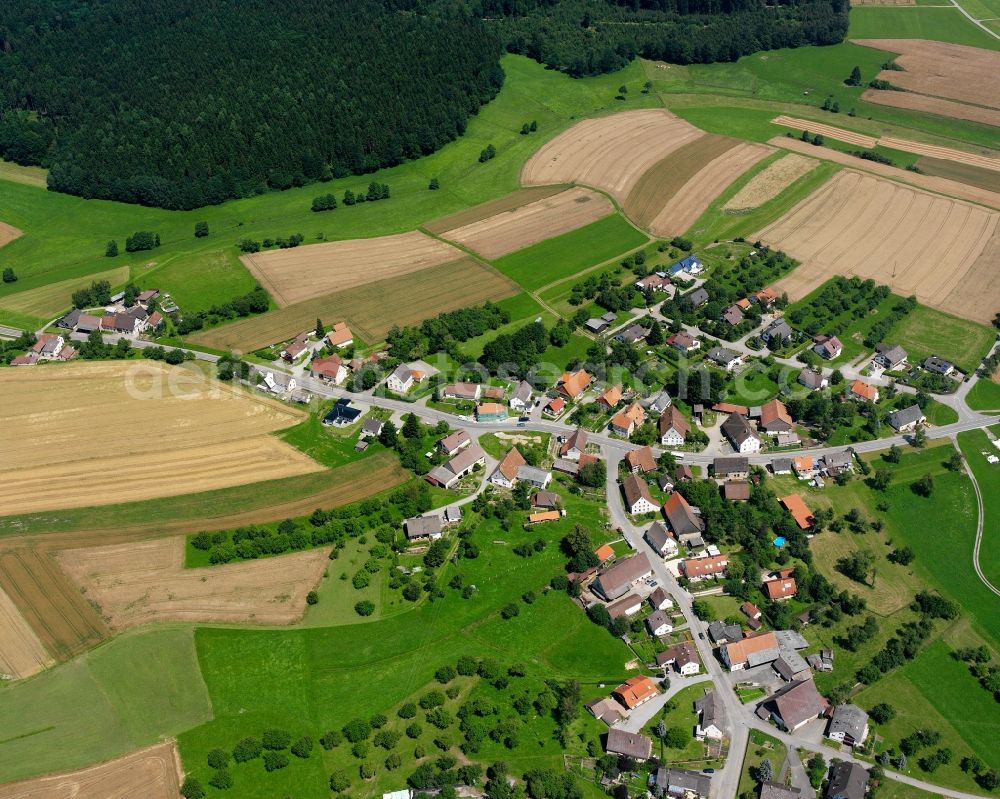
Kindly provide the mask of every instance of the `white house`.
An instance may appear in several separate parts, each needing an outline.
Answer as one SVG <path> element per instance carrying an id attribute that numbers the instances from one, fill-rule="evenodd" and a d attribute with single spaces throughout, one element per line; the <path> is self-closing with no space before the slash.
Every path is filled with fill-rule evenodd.
<path id="1" fill-rule="evenodd" d="M 736 451 L 742 454 L 755 453 L 760 451 L 762 442 L 753 425 L 746 417 L 738 413 L 733 413 L 726 419 L 721 428 L 722 433 L 727 437 Z"/>
<path id="2" fill-rule="evenodd" d="M 623 491 L 625 496 L 626 508 L 630 514 L 635 515 L 656 512 L 661 508 L 653 499 L 645 482 L 633 474 L 629 474 L 623 483 Z"/>
<path id="3" fill-rule="evenodd" d="M 394 393 L 399 394 L 405 394 L 409 392 L 415 383 L 421 382 L 425 376 L 423 372 L 418 371 L 411 369 L 407 364 L 400 364 L 392 374 L 387 378 L 386 383 L 387 388 Z"/>
<path id="4" fill-rule="evenodd" d="M 531 385 L 525 381 L 521 381 L 516 388 L 510 399 L 509 404 L 512 410 L 522 413 L 530 409 L 532 402 L 532 398 L 533 394 Z"/>
<path id="5" fill-rule="evenodd" d="M 706 739 L 719 740 L 723 738 L 725 725 L 723 705 L 714 691 L 709 691 L 701 698 L 695 701 L 694 706 L 699 715 L 695 734 L 697 739 L 702 740 Z"/>
<path id="6" fill-rule="evenodd" d="M 690 432 L 690 425 L 685 417 L 675 406 L 671 405 L 659 416 L 658 427 L 660 441 L 663 446 L 681 446 L 685 443 L 686 437 Z"/>
<path id="7" fill-rule="evenodd" d="M 671 632 L 673 628 L 671 620 L 663 610 L 655 610 L 645 620 L 646 626 L 650 634 L 655 637 L 663 636 Z"/>

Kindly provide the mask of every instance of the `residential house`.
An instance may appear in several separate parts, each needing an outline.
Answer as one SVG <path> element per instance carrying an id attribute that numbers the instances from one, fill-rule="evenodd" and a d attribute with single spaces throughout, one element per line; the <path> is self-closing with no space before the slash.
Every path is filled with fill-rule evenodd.
<path id="1" fill-rule="evenodd" d="M 843 350 L 843 346 L 840 340 L 835 336 L 820 335 L 813 339 L 814 342 L 813 351 L 825 359 L 832 360 L 840 356 Z"/>
<path id="2" fill-rule="evenodd" d="M 592 701 L 584 706 L 595 718 L 603 722 L 610 727 L 627 718 L 620 704 L 609 697 L 603 697 Z"/>
<path id="3" fill-rule="evenodd" d="M 659 667 L 673 666 L 680 673 L 685 676 L 691 676 L 700 673 L 700 661 L 694 645 L 688 641 L 684 641 L 656 655 L 656 662 Z"/>
<path id="4" fill-rule="evenodd" d="M 708 799 L 711 787 L 711 775 L 684 769 L 659 767 L 657 771 L 654 780 L 655 785 L 661 795 L 673 799 Z"/>
<path id="5" fill-rule="evenodd" d="M 795 680 L 783 686 L 758 706 L 758 715 L 764 718 L 770 718 L 781 728 L 788 732 L 793 732 L 825 713 L 830 703 L 819 693 L 811 679 Z"/>
<path id="6" fill-rule="evenodd" d="M 725 369 L 727 372 L 733 371 L 743 365 L 743 356 L 739 353 L 731 349 L 723 347 L 714 347 L 706 353 L 706 357 Z"/>
<path id="7" fill-rule="evenodd" d="M 699 287 L 682 296 L 681 301 L 694 308 L 699 307 L 707 303 L 710 298 L 708 293 L 703 287 Z"/>
<path id="8" fill-rule="evenodd" d="M 633 324 L 613 336 L 617 340 L 625 343 L 634 344 L 645 339 L 648 333 L 647 329 L 638 324 Z"/>
<path id="9" fill-rule="evenodd" d="M 656 683 L 646 675 L 639 675 L 627 679 L 613 691 L 613 695 L 630 711 L 655 698 L 658 694 Z"/>
<path id="10" fill-rule="evenodd" d="M 688 354 L 699 349 L 701 345 L 700 341 L 689 334 L 682 331 L 671 336 L 666 340 L 666 344 L 673 347 L 683 353 Z"/>
<path id="11" fill-rule="evenodd" d="M 824 795 L 825 799 L 865 799 L 869 775 L 867 771 L 861 764 L 849 761 L 838 761 L 831 765 L 826 791 Z"/>
<path id="12" fill-rule="evenodd" d="M 642 606 L 642 600 L 638 594 L 630 593 L 624 597 L 606 606 L 609 614 L 612 619 L 623 617 L 628 617 L 634 615 L 640 611 Z"/>
<path id="13" fill-rule="evenodd" d="M 743 454 L 760 452 L 762 442 L 753 425 L 746 417 L 740 414 L 732 413 L 721 426 L 721 430 L 736 451 Z"/>
<path id="14" fill-rule="evenodd" d="M 463 516 L 462 508 L 459 506 L 449 506 L 444 509 L 444 521 L 446 525 L 451 525 L 461 523 Z"/>
<path id="15" fill-rule="evenodd" d="M 610 431 L 627 438 L 630 437 L 635 428 L 641 426 L 645 421 L 646 413 L 639 402 L 634 402 L 624 410 L 616 414 L 609 423 L 609 427 Z"/>
<path id="16" fill-rule="evenodd" d="M 725 720 L 724 705 L 714 690 L 706 692 L 704 696 L 694 702 L 694 707 L 699 716 L 694 736 L 699 740 L 711 739 L 720 741 L 723 737 L 726 725 Z"/>
<path id="17" fill-rule="evenodd" d="M 627 510 L 632 516 L 659 511 L 660 506 L 652 497 L 646 482 L 635 475 L 631 474 L 624 479 L 622 486 Z"/>
<path id="18" fill-rule="evenodd" d="M 797 591 L 797 585 L 795 579 L 791 577 L 774 579 L 763 582 L 762 589 L 769 599 L 773 601 L 785 600 L 794 597 Z"/>
<path id="19" fill-rule="evenodd" d="M 307 351 L 308 347 L 308 332 L 302 332 L 284 347 L 280 353 L 280 357 L 287 362 L 292 363 L 303 353 Z"/>
<path id="20" fill-rule="evenodd" d="M 805 480 L 812 479 L 819 472 L 815 460 L 812 456 L 799 456 L 791 459 L 792 468 L 799 479 Z"/>
<path id="21" fill-rule="evenodd" d="M 65 345 L 65 339 L 60 335 L 42 333 L 37 335 L 35 344 L 32 346 L 30 351 L 40 360 L 52 360 L 61 359 L 61 354 Z"/>
<path id="22" fill-rule="evenodd" d="M 680 570 L 685 577 L 694 582 L 721 576 L 726 573 L 728 566 L 728 555 L 722 554 L 713 556 L 686 559 L 680 562 Z"/>
<path id="23" fill-rule="evenodd" d="M 767 287 L 751 295 L 750 300 L 755 304 L 766 310 L 777 300 L 778 296 L 772 287 Z"/>
<path id="24" fill-rule="evenodd" d="M 556 509 L 561 501 L 560 495 L 554 492 L 546 491 L 537 491 L 531 498 L 531 503 L 533 507 L 537 508 Z"/>
<path id="25" fill-rule="evenodd" d="M 849 389 L 849 397 L 867 402 L 878 403 L 880 394 L 876 387 L 856 378 L 852 383 Z"/>
<path id="26" fill-rule="evenodd" d="M 437 539 L 441 538 L 443 533 L 442 518 L 438 515 L 430 515 L 411 518 L 404 521 L 404 527 L 406 536 L 408 540 L 430 539 Z"/>
<path id="27" fill-rule="evenodd" d="M 428 481 L 445 488 L 450 488 L 462 478 L 470 473 L 478 466 L 484 465 L 486 460 L 486 454 L 478 444 L 473 444 L 461 451 L 446 463 L 432 469 L 426 477 Z"/>
<path id="28" fill-rule="evenodd" d="M 914 405 L 890 413 L 887 420 L 891 427 L 899 433 L 913 432 L 918 425 L 922 425 L 926 423 L 926 417 L 918 405 Z"/>
<path id="29" fill-rule="evenodd" d="M 720 654 L 729 671 L 737 671 L 771 662 L 781 655 L 777 638 L 774 632 L 767 632 L 748 638 L 742 638 L 735 640 L 731 640 L 720 648 Z M 754 661 L 753 656 L 758 654 L 762 656 Z"/>
<path id="30" fill-rule="evenodd" d="M 256 386 L 259 390 L 266 391 L 279 395 L 294 391 L 297 385 L 297 381 L 294 377 L 283 372 L 273 371 L 258 367 L 251 367 L 249 378 L 250 383 Z"/>
<path id="31" fill-rule="evenodd" d="M 678 548 L 676 541 L 662 522 L 657 521 L 645 532 L 644 537 L 649 544 L 658 555 L 665 558 L 672 557 L 677 554 Z"/>
<path id="32" fill-rule="evenodd" d="M 828 378 L 824 377 L 821 371 L 807 368 L 802 370 L 799 374 L 797 379 L 798 383 L 811 391 L 820 390 L 826 388 L 829 384 Z"/>
<path id="33" fill-rule="evenodd" d="M 734 327 L 738 326 L 743 320 L 743 313 L 741 309 L 738 305 L 734 304 L 725 309 L 720 318 L 723 321 Z"/>
<path id="34" fill-rule="evenodd" d="M 436 446 L 442 452 L 450 457 L 454 456 L 461 450 L 471 445 L 472 440 L 469 434 L 464 430 L 459 430 L 445 436 L 437 442 Z"/>
<path id="35" fill-rule="evenodd" d="M 744 456 L 722 456 L 713 459 L 713 471 L 714 477 L 718 480 L 745 479 L 749 476 L 749 459 Z"/>
<path id="36" fill-rule="evenodd" d="M 749 602 L 744 602 L 741 606 L 740 611 L 747 617 L 749 626 L 754 630 L 759 629 L 762 625 L 762 612 L 757 606 Z"/>
<path id="37" fill-rule="evenodd" d="M 344 427 L 354 423 L 361 416 L 362 412 L 360 409 L 352 407 L 348 398 L 340 398 L 333 406 L 323 419 L 321 423 L 325 426 L 332 426 Z"/>
<path id="38" fill-rule="evenodd" d="M 492 402 L 483 402 L 478 405 L 475 412 L 477 421 L 482 422 L 497 422 L 507 420 L 507 406 L 500 403 Z"/>
<path id="39" fill-rule="evenodd" d="M 454 399 L 474 401 L 479 401 L 482 391 L 482 385 L 471 383 L 454 383 L 445 385 L 441 390 L 441 397 L 445 399 Z"/>
<path id="40" fill-rule="evenodd" d="M 562 375 L 558 383 L 557 391 L 565 397 L 571 400 L 576 399 L 584 393 L 594 380 L 593 376 L 581 369 L 575 372 L 567 372 Z"/>
<path id="41" fill-rule="evenodd" d="M 522 466 L 527 465 L 525 459 L 516 447 L 512 447 L 505 455 L 489 478 L 491 484 L 500 486 L 508 489 L 512 489 L 517 481 L 518 469 Z"/>
<path id="42" fill-rule="evenodd" d="M 403 395 L 409 392 L 415 384 L 421 381 L 424 376 L 422 372 L 413 370 L 406 364 L 400 364 L 386 380 L 386 385 L 388 390 L 396 394 Z"/>
<path id="43" fill-rule="evenodd" d="M 642 762 L 649 759 L 652 753 L 652 740 L 647 736 L 637 733 L 631 733 L 619 728 L 610 728 L 607 736 L 606 753 L 628 757 L 634 760 Z"/>
<path id="44" fill-rule="evenodd" d="M 517 473 L 517 481 L 522 482 L 539 489 L 545 489 L 551 480 L 551 473 L 547 470 L 535 467 L 526 464 L 519 467 Z"/>
<path id="45" fill-rule="evenodd" d="M 876 354 L 873 359 L 876 364 L 888 370 L 896 371 L 906 365 L 908 357 L 906 350 L 898 345 L 889 345 L 882 343 L 876 345 Z"/>
<path id="46" fill-rule="evenodd" d="M 761 429 L 771 435 L 790 432 L 794 430 L 794 423 L 784 403 L 775 398 L 761 406 L 759 424 Z"/>
<path id="47" fill-rule="evenodd" d="M 588 439 L 588 435 L 586 431 L 581 428 L 579 428 L 572 433 L 560 447 L 560 457 L 565 459 L 574 460 L 578 460 L 581 455 L 585 453 Z"/>
<path id="48" fill-rule="evenodd" d="M 691 431 L 690 424 L 681 411 L 675 406 L 671 405 L 658 418 L 658 429 L 661 445 L 666 446 L 671 446 L 675 447 L 684 445 L 687 436 Z"/>
<path id="49" fill-rule="evenodd" d="M 353 343 L 353 335 L 346 323 L 341 321 L 336 323 L 332 329 L 327 334 L 325 338 L 326 343 L 333 348 L 337 349 L 349 346 Z"/>
<path id="50" fill-rule="evenodd" d="M 671 406 L 672 402 L 671 398 L 667 390 L 664 389 L 646 401 L 646 406 L 651 413 L 661 413 Z"/>
<path id="51" fill-rule="evenodd" d="M 610 327 L 610 323 L 602 318 L 589 318 L 584 325 L 585 329 L 589 332 L 596 335 L 602 333 Z"/>
<path id="52" fill-rule="evenodd" d="M 616 600 L 626 594 L 633 586 L 652 575 L 652 569 L 646 553 L 639 553 L 629 558 L 616 561 L 612 566 L 602 572 L 594 582 L 594 589 L 609 601 Z"/>
<path id="53" fill-rule="evenodd" d="M 565 408 L 566 402 L 563 398 L 558 397 L 550 400 L 543 408 L 543 415 L 553 419 L 558 417 L 562 413 Z"/>
<path id="54" fill-rule="evenodd" d="M 761 339 L 770 345 L 777 347 L 783 346 L 793 338 L 794 334 L 793 330 L 784 319 L 777 319 L 768 326 L 761 334 Z"/>
<path id="55" fill-rule="evenodd" d="M 708 626 L 708 633 L 712 642 L 718 644 L 724 644 L 741 641 L 744 637 L 742 627 L 736 623 L 728 623 L 718 620 L 714 620 Z"/>
<path id="56" fill-rule="evenodd" d="M 771 462 L 771 470 L 774 475 L 790 475 L 792 472 L 792 459 L 788 457 L 780 457 L 778 458 L 774 458 Z"/>
<path id="57" fill-rule="evenodd" d="M 653 456 L 652 449 L 648 446 L 644 446 L 628 451 L 625 456 L 625 461 L 630 471 L 635 474 L 656 471 L 657 465 Z"/>
<path id="58" fill-rule="evenodd" d="M 146 322 L 146 328 L 147 332 L 157 330 L 163 323 L 163 317 L 161 313 L 155 310 L 148 318 Z"/>
<path id="59" fill-rule="evenodd" d="M 824 469 L 828 475 L 833 476 L 844 471 L 852 472 L 854 467 L 854 459 L 851 450 L 843 450 L 838 452 L 827 452 L 822 459 Z"/>
<path id="60" fill-rule="evenodd" d="M 700 539 L 704 529 L 704 523 L 680 493 L 674 492 L 665 502 L 663 510 L 671 529 L 680 542 L 686 544 L 695 539 Z"/>
<path id="61" fill-rule="evenodd" d="M 604 409 L 608 410 L 612 409 L 618 405 L 622 398 L 623 392 L 622 384 L 618 384 L 609 388 L 598 397 L 595 402 Z"/>
<path id="62" fill-rule="evenodd" d="M 664 275 L 654 273 L 638 280 L 634 284 L 639 290 L 644 292 L 651 291 L 666 291 L 671 285 L 670 279 Z"/>
<path id="63" fill-rule="evenodd" d="M 780 502 L 792 516 L 794 520 L 801 529 L 806 530 L 810 529 L 815 521 L 813 515 L 799 494 L 792 494 L 779 499 Z"/>
<path id="64" fill-rule="evenodd" d="M 339 385 L 344 382 L 347 376 L 347 370 L 342 359 L 336 355 L 332 355 L 328 357 L 314 358 L 310 364 L 310 374 L 314 379 Z"/>
<path id="65" fill-rule="evenodd" d="M 687 464 L 678 464 L 674 471 L 674 478 L 676 483 L 684 482 L 688 482 L 694 479 L 692 470 Z"/>
<path id="66" fill-rule="evenodd" d="M 655 610 L 646 618 L 645 622 L 647 629 L 652 636 L 659 637 L 667 634 L 671 632 L 673 628 L 671 619 L 661 610 Z"/>
<path id="67" fill-rule="evenodd" d="M 654 610 L 665 610 L 673 607 L 673 601 L 670 596 L 662 586 L 658 586 L 647 598 L 647 599 Z"/>
<path id="68" fill-rule="evenodd" d="M 956 368 L 952 363 L 937 356 L 933 355 L 924 360 L 922 365 L 925 370 L 944 376 L 950 376 L 955 372 Z"/>
<path id="69" fill-rule="evenodd" d="M 693 255 L 689 255 L 672 265 L 666 270 L 669 275 L 683 274 L 688 277 L 695 277 L 703 271 L 703 266 L 699 259 Z"/>
<path id="70" fill-rule="evenodd" d="M 751 495 L 750 485 L 748 481 L 744 480 L 736 480 L 734 481 L 726 481 L 722 486 L 722 490 L 724 499 L 731 502 L 748 501 Z"/>
<path id="71" fill-rule="evenodd" d="M 373 437 L 375 438 L 379 437 L 384 426 L 384 421 L 376 418 L 368 418 L 363 424 L 360 433 L 360 437 L 365 438 Z"/>
<path id="72" fill-rule="evenodd" d="M 772 782 L 762 782 L 759 787 L 759 799 L 801 799 L 801 789 Z"/>
<path id="73" fill-rule="evenodd" d="M 509 401 L 510 408 L 519 413 L 523 413 L 531 409 L 533 393 L 531 385 L 526 381 L 522 380 L 515 389 Z"/>
<path id="74" fill-rule="evenodd" d="M 852 704 L 843 704 L 835 707 L 826 733 L 826 737 L 852 747 L 864 742 L 869 732 L 868 714 L 860 708 Z"/>

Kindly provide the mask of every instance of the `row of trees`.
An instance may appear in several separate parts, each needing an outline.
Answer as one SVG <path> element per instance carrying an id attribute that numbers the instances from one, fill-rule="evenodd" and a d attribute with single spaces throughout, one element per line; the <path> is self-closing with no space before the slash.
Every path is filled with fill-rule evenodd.
<path id="1" fill-rule="evenodd" d="M 208 310 L 190 313 L 186 313 L 176 325 L 178 334 L 183 335 L 205 328 L 213 326 L 223 321 L 246 317 L 252 315 L 266 312 L 270 304 L 270 299 L 267 292 L 258 284 L 253 290 L 228 302 L 211 306 Z"/>

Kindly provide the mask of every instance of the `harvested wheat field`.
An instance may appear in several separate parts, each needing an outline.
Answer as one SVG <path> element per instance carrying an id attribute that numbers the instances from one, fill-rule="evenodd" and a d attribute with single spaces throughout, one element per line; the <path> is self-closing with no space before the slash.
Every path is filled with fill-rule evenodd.
<path id="1" fill-rule="evenodd" d="M 495 270 L 469 257 L 426 269 L 396 278 L 383 280 L 313 299 L 192 335 L 189 340 L 215 349 L 252 351 L 289 338 L 314 325 L 316 317 L 346 320 L 354 333 L 368 343 L 381 342 L 393 325 L 413 325 L 440 313 L 512 296 L 521 290 L 519 286 Z"/>
<path id="2" fill-rule="evenodd" d="M 58 659 L 66 659 L 99 642 L 108 635 L 107 627 L 77 588 L 58 567 L 52 558 L 34 548 L 20 547 L 0 553 L 0 589 L 7 595 L 44 647 Z"/>
<path id="3" fill-rule="evenodd" d="M 633 187 L 647 170 L 682 145 L 703 135 L 702 131 L 665 110 L 653 109 L 623 112 L 579 122 L 543 146 L 527 163 L 520 174 L 523 185 L 537 185 L 578 182 L 608 191 L 620 201 L 624 201 Z"/>
<path id="4" fill-rule="evenodd" d="M 759 207 L 778 196 L 788 187 L 818 166 L 818 161 L 790 152 L 772 163 L 752 178 L 724 204 L 722 211 L 736 214 L 750 211 Z"/>
<path id="5" fill-rule="evenodd" d="M 649 228 L 652 234 L 659 237 L 667 237 L 680 235 L 693 225 L 715 199 L 735 180 L 755 164 L 771 154 L 771 148 L 760 144 L 740 143 L 703 167 L 682 187 L 651 222 Z"/>
<path id="6" fill-rule="evenodd" d="M 180 758 L 174 741 L 167 741 L 101 764 L 75 771 L 40 777 L 0 786 L 0 799 L 176 799 L 180 794 L 181 771 Z"/>
<path id="7" fill-rule="evenodd" d="M 22 231 L 4 222 L 0 222 L 0 247 L 2 247 L 22 235 L 24 235 Z"/>
<path id="8" fill-rule="evenodd" d="M 89 286 L 96 280 L 106 280 L 113 286 L 124 284 L 129 280 L 129 266 L 122 266 L 78 278 L 73 278 L 8 295 L 0 299 L 0 309 L 11 311 L 49 321 L 64 312 L 69 305 L 73 292 Z"/>
<path id="9" fill-rule="evenodd" d="M 752 237 L 785 250 L 803 264 L 776 285 L 778 291 L 787 291 L 791 299 L 800 299 L 835 274 L 870 278 L 890 286 L 898 295 L 915 295 L 921 303 L 979 322 L 991 321 L 1000 303 L 1000 283 L 989 277 L 986 269 L 974 268 L 998 228 L 999 213 L 960 201 L 931 194 L 898 183 L 851 170 L 844 170 L 781 218 Z M 957 290 L 975 295 L 973 301 L 957 308 L 950 295 Z"/>
<path id="10" fill-rule="evenodd" d="M 605 196 L 584 188 L 574 188 L 482 220 L 446 231 L 442 234 L 444 238 L 461 244 L 488 259 L 494 259 L 547 239 L 575 230 L 615 212 L 614 206 Z"/>
<path id="11" fill-rule="evenodd" d="M 678 194 L 686 183 L 707 164 L 739 144 L 738 140 L 713 134 L 705 134 L 682 145 L 645 172 L 635 184 L 622 204 L 623 210 L 636 224 L 648 229 L 653 220 L 658 216 L 666 204 Z"/>
<path id="12" fill-rule="evenodd" d="M 938 115 L 950 118 L 956 118 L 1000 127 L 1000 110 L 993 109 L 925 95 L 907 91 L 902 92 L 867 89 L 862 95 L 863 100 L 882 105 Z M 900 73 L 893 72 L 888 74 L 896 75 Z"/>
<path id="13" fill-rule="evenodd" d="M 904 71 L 887 70 L 880 72 L 878 77 L 910 92 L 986 108 L 1000 109 L 1000 52 L 962 45 L 919 39 L 859 39 L 857 44 L 899 54 L 895 61 Z M 879 92 L 883 94 L 905 94 L 898 92 Z"/>
<path id="14" fill-rule="evenodd" d="M 46 509 L 99 505 L 197 492 L 322 470 L 320 464 L 269 434 L 301 421 L 303 413 L 204 376 L 200 371 L 150 362 L 75 363 L 56 369 L 9 370 L 0 375 L 0 422 L 9 438 L 0 472 L 0 505 L 8 515 Z"/>
<path id="15" fill-rule="evenodd" d="M 197 569 L 184 568 L 185 536 L 176 536 L 157 540 L 60 551 L 55 557 L 64 570 L 99 608 L 103 618 L 112 630 L 118 631 L 150 622 L 171 621 L 288 624 L 301 618 L 306 605 L 306 594 L 314 589 L 329 562 L 327 549 L 319 548 L 276 557 Z"/>
<path id="16" fill-rule="evenodd" d="M 966 165 L 1000 172 L 1000 159 L 985 152 L 981 154 L 975 154 L 946 147 L 938 146 L 891 137 L 884 137 L 879 140 L 880 145 L 905 151 L 928 157 L 949 160 Z"/>
<path id="17" fill-rule="evenodd" d="M 817 134 L 851 144 L 870 149 L 876 146 L 878 139 L 864 134 L 813 121 L 781 115 L 773 119 L 771 123 L 799 130 L 805 130 L 813 134 Z"/>
<path id="18" fill-rule="evenodd" d="M 17 679 L 31 676 L 49 665 L 53 660 L 20 611 L 4 590 L 0 587 L 0 679 Z"/>
<path id="19" fill-rule="evenodd" d="M 452 246 L 419 232 L 413 232 L 367 239 L 346 240 L 275 250 L 243 256 L 241 260 L 274 298 L 280 308 L 316 297 L 385 279 L 395 278 L 461 258 L 462 253 Z"/>
<path id="20" fill-rule="evenodd" d="M 439 234 L 489 218 L 507 211 L 511 211 L 529 204 L 563 192 L 567 186 L 552 185 L 523 188 L 502 197 L 424 223 L 421 228 L 433 234 Z"/>
<path id="21" fill-rule="evenodd" d="M 889 178 L 895 181 L 915 186 L 925 190 L 984 205 L 996 209 L 1000 209 L 1000 193 L 947 178 L 916 173 L 895 167 L 861 159 L 846 153 L 824 147 L 816 147 L 807 143 L 785 137 L 775 137 L 768 142 L 774 146 L 842 164 L 851 168 Z"/>

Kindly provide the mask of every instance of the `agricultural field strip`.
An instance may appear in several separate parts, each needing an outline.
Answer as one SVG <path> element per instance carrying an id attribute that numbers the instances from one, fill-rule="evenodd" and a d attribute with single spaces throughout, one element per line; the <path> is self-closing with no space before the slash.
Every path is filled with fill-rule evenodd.
<path id="1" fill-rule="evenodd" d="M 794 153 L 787 153 L 755 175 L 722 206 L 722 211 L 734 213 L 753 210 L 780 195 L 783 191 L 797 180 L 815 169 L 820 163 L 814 159 L 806 158 Z"/>
<path id="2" fill-rule="evenodd" d="M 605 196 L 586 188 L 574 188 L 559 193 L 469 224 L 442 232 L 442 238 L 462 245 L 489 259 L 497 258 L 539 242 L 577 229 L 613 213 L 616 209 Z"/>
<path id="3" fill-rule="evenodd" d="M 956 101 L 910 92 L 882 91 L 868 88 L 861 96 L 862 100 L 885 106 L 977 122 L 1000 127 L 1000 111 L 966 104 Z"/>
<path id="4" fill-rule="evenodd" d="M 75 364 L 56 369 L 13 370 L 0 377 L 0 420 L 14 442 L 0 471 L 0 504 L 7 513 L 90 505 L 97 494 L 107 503 L 181 494 L 321 470 L 322 466 L 270 434 L 303 418 L 301 413 L 233 386 L 210 380 L 197 371 L 159 365 L 116 362 Z M 149 448 L 150 437 L 170 442 L 159 450 Z"/>
<path id="5" fill-rule="evenodd" d="M 306 606 L 306 594 L 316 586 L 329 562 L 326 549 L 320 548 L 291 553 L 275 559 L 254 560 L 217 566 L 207 569 L 185 569 L 184 562 L 186 537 L 176 536 L 137 543 L 133 542 L 59 551 L 56 555 L 57 562 L 90 600 L 97 603 L 114 632 L 151 622 L 174 621 L 289 624 L 301 619 Z"/>
<path id="6" fill-rule="evenodd" d="M 794 138 L 775 137 L 767 142 L 773 146 L 834 162 L 850 167 L 854 170 L 867 172 L 886 177 L 903 184 L 908 184 L 933 193 L 959 199 L 1000 210 L 1000 193 L 991 191 L 949 179 L 911 172 L 895 167 L 861 159 L 846 153 L 824 147 L 818 147 Z"/>
<path id="7" fill-rule="evenodd" d="M 495 200 L 489 201 L 455 213 L 426 222 L 419 227 L 434 235 L 439 235 L 445 232 L 481 221 L 505 212 L 514 210 L 565 191 L 569 186 L 552 185 L 523 188 Z"/>
<path id="8" fill-rule="evenodd" d="M 266 287 L 280 307 L 384 279 L 394 278 L 461 258 L 461 250 L 418 231 L 372 238 L 337 241 L 269 251 L 243 256 L 242 260 L 249 270 Z"/>
<path id="9" fill-rule="evenodd" d="M 8 678 L 23 678 L 33 675 L 50 664 L 52 659 L 34 631 L 15 604 L 4 590 L 0 586 L 0 671 Z"/>
<path id="10" fill-rule="evenodd" d="M 841 128 L 785 116 L 778 116 L 772 121 L 777 124 L 821 134 L 837 140 L 871 149 L 879 145 L 889 148 L 910 152 L 925 156 L 951 160 L 961 163 L 993 170 L 1000 171 L 1000 159 L 987 155 L 975 154 L 944 147 L 925 144 L 908 140 L 884 136 L 878 139 Z"/>
<path id="11" fill-rule="evenodd" d="M 520 175 L 523 185 L 542 185 L 555 183 L 576 182 L 609 191 L 621 203 L 646 171 L 667 155 L 687 142 L 704 135 L 700 130 L 662 109 L 629 111 L 581 121 L 546 144 L 526 163 Z"/>
<path id="12" fill-rule="evenodd" d="M 23 231 L 7 223 L 0 221 L 0 247 L 4 246 L 24 234 Z"/>
<path id="13" fill-rule="evenodd" d="M 704 166 L 670 199 L 651 223 L 650 229 L 653 234 L 660 237 L 682 235 L 729 185 L 748 169 L 772 153 L 772 149 L 764 144 L 740 143 Z"/>
<path id="14" fill-rule="evenodd" d="M 1000 215 L 959 201 L 946 199 L 852 170 L 843 171 L 780 219 L 754 236 L 778 246 L 803 261 L 802 266 L 776 284 L 796 300 L 809 293 L 834 273 L 860 275 L 888 284 L 901 295 L 916 294 L 920 302 L 980 321 L 996 312 L 992 308 L 995 281 L 970 287 L 983 297 L 978 307 L 952 308 L 947 295 L 973 271 L 977 278 L 985 277 L 974 266 L 997 229 Z"/>
<path id="15" fill-rule="evenodd" d="M 71 308 L 73 291 L 88 287 L 94 280 L 107 280 L 113 287 L 124 284 L 129 279 L 129 266 L 122 266 L 109 270 L 89 275 L 82 278 L 75 278 L 8 295 L 0 299 L 0 310 L 7 310 L 34 316 L 49 322 L 57 315 Z"/>
<path id="16" fill-rule="evenodd" d="M 66 796 L 75 799 L 126 799 L 131 796 L 146 799 L 175 799 L 179 796 L 182 772 L 179 754 L 174 741 L 166 741 L 107 762 L 75 771 L 40 777 L 0 786 L 0 799 L 61 799 Z"/>

